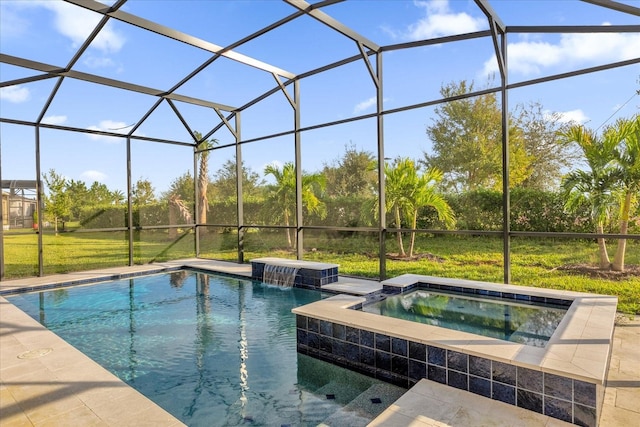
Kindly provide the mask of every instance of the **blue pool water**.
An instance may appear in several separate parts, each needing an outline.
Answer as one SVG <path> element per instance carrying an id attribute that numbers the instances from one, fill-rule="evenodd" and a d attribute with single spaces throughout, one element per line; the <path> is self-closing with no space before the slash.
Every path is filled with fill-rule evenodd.
<path id="1" fill-rule="evenodd" d="M 373 393 L 400 396 L 401 390 L 373 379 L 297 353 L 295 317 L 290 309 L 321 299 L 320 291 L 295 288 L 282 288 L 249 280 L 184 270 L 166 274 L 138 277 L 88 286 L 66 288 L 9 297 L 10 301 L 123 380 L 154 401 L 189 426 L 227 426 L 242 425 L 265 426 L 315 426 L 322 423 L 331 426 L 363 426 L 384 409 L 365 400 L 358 404 L 358 397 Z"/>
<path id="2" fill-rule="evenodd" d="M 548 304 L 528 303 L 499 298 L 483 297 L 420 289 L 403 294 L 390 296 L 383 300 L 363 307 L 363 311 L 466 332 L 537 347 L 544 347 L 554 332 L 567 311 L 567 307 Z"/>

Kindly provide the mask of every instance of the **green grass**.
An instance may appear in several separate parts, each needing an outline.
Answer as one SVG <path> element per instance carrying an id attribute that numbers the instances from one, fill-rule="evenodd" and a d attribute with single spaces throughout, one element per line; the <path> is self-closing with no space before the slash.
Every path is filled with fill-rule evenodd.
<path id="1" fill-rule="evenodd" d="M 640 314 L 640 276 L 609 278 L 595 278 L 581 272 L 564 270 L 563 265 L 595 264 L 597 247 L 593 241 L 586 240 L 514 238 L 511 243 L 511 284 L 612 295 L 619 297 L 618 311 L 629 314 Z M 388 259 L 386 263 L 387 278 L 407 273 L 503 283 L 503 247 L 500 239 L 487 237 L 449 236 L 431 237 L 422 235 L 417 237 L 415 253 L 435 255 L 409 261 Z M 99 233 L 44 233 L 44 274 L 51 274 L 128 265 L 128 247 L 127 234 L 123 232 Z M 379 269 L 377 256 L 378 240 L 370 234 L 328 235 L 318 232 L 305 234 L 305 259 L 340 264 L 340 274 L 378 279 Z M 195 256 L 194 235 L 185 232 L 176 238 L 169 238 L 166 231 L 144 231 L 137 234 L 134 243 L 134 263 L 140 264 Z M 5 234 L 5 270 L 7 279 L 37 275 L 37 233 Z M 288 249 L 284 231 L 247 233 L 244 240 L 244 253 L 245 261 L 260 257 L 270 256 L 294 259 L 296 253 Z M 238 241 L 236 233 L 207 233 L 201 240 L 201 257 L 233 261 L 237 260 Z M 640 266 L 640 241 L 628 241 L 626 262 L 627 266 Z M 387 241 L 388 253 L 397 252 L 395 240 L 391 235 Z M 610 243 L 611 256 L 615 250 L 614 244 Z"/>
<path id="2" fill-rule="evenodd" d="M 128 234 L 124 232 L 94 233 L 44 233 L 43 238 L 43 267 L 45 275 L 128 265 Z M 168 239 L 166 232 L 140 232 L 133 241 L 134 264 L 141 264 L 157 261 L 193 257 L 195 254 L 193 234 L 185 233 L 174 239 Z M 5 235 L 4 240 L 6 279 L 33 276 L 38 275 L 38 235 L 32 232 L 26 233 Z"/>

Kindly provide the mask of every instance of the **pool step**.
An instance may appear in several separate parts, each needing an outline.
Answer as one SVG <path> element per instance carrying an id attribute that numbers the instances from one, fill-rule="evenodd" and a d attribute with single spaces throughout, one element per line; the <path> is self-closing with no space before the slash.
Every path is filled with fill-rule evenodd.
<path id="1" fill-rule="evenodd" d="M 358 386 L 350 386 L 349 383 L 342 381 L 331 381 L 313 392 L 320 396 L 325 396 L 328 400 L 332 400 L 342 405 L 345 405 L 357 398 L 362 392 L 363 388 L 358 388 Z"/>
<path id="2" fill-rule="evenodd" d="M 364 427 L 372 420 L 372 417 L 363 417 L 358 412 L 341 411 L 342 419 L 332 421 L 332 424 L 323 424 L 324 419 L 325 420 L 337 411 L 340 411 L 342 406 L 347 404 L 360 395 L 363 389 L 362 385 L 355 381 L 351 384 L 348 380 L 350 374 L 337 380 L 332 380 L 320 386 L 313 387 L 308 383 L 301 392 L 303 393 L 302 402 L 300 408 L 300 412 L 304 414 L 304 425 L 315 426 L 333 426 Z"/>
<path id="3" fill-rule="evenodd" d="M 379 383 L 381 384 L 374 384 L 366 390 L 357 396 L 342 408 L 324 420 L 320 426 L 339 427 L 351 427 L 357 425 L 366 425 L 378 416 L 388 407 L 405 393 L 408 390 L 389 384 Z"/>
<path id="4" fill-rule="evenodd" d="M 314 392 L 306 391 L 301 391 L 301 403 L 298 409 L 300 414 L 304 414 L 302 419 L 296 418 L 300 415 L 295 413 L 292 419 L 293 422 L 292 427 L 298 421 L 302 421 L 306 425 L 313 426 L 318 425 L 331 414 L 338 410 L 340 406 L 339 403 L 334 400 L 326 399 L 325 395 L 319 395 Z M 287 422 L 283 422 L 282 425 L 288 425 Z"/>

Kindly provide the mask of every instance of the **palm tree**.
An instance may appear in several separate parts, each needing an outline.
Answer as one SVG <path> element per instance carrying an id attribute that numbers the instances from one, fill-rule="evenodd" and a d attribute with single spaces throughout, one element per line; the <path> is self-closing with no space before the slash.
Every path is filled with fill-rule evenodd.
<path id="1" fill-rule="evenodd" d="M 620 212 L 620 234 L 627 234 L 628 228 L 629 216 L 632 206 L 638 203 L 638 194 L 640 194 L 640 114 L 637 114 L 633 119 L 621 119 L 617 121 L 613 127 L 606 131 L 611 133 L 611 138 L 622 141 L 616 150 L 617 174 L 621 185 L 622 197 Z M 624 263 L 626 248 L 626 239 L 619 239 L 617 248 L 612 265 L 612 269 L 616 271 L 624 271 Z"/>
<path id="2" fill-rule="evenodd" d="M 265 166 L 264 175 L 272 175 L 277 183 L 269 186 L 269 198 L 276 206 L 280 206 L 282 210 L 284 224 L 287 228 L 286 229 L 287 242 L 290 249 L 294 246 L 292 241 L 289 227 L 291 219 L 294 215 L 296 203 L 296 173 L 294 164 L 291 162 L 286 162 L 281 169 L 276 165 L 272 164 Z M 307 211 L 311 213 L 316 213 L 323 216 L 326 208 L 323 202 L 318 198 L 317 193 L 322 192 L 326 184 L 324 175 L 318 174 L 308 174 L 302 173 L 302 202 Z"/>
<path id="3" fill-rule="evenodd" d="M 199 132 L 195 131 L 193 136 L 197 143 L 196 148 L 199 158 L 198 185 L 198 208 L 197 223 L 202 224 L 206 224 L 207 220 L 207 213 L 209 209 L 207 191 L 209 182 L 208 169 L 208 159 L 210 152 L 209 150 L 219 141 L 214 139 L 208 140 L 204 140 L 202 136 Z M 206 228 L 202 228 L 200 232 L 206 232 Z"/>
<path id="4" fill-rule="evenodd" d="M 439 220 L 443 221 L 447 227 L 452 227 L 455 222 L 455 217 L 453 211 L 446 201 L 441 195 L 437 193 L 435 185 L 443 179 L 443 172 L 436 168 L 429 168 L 423 175 L 418 175 L 418 171 L 414 167 L 415 175 L 415 189 L 409 198 L 412 209 L 412 229 L 415 230 L 417 226 L 417 222 L 418 212 L 420 208 L 427 206 L 433 207 L 436 211 Z M 412 231 L 408 257 L 412 257 L 413 255 L 415 240 L 415 231 Z"/>
<path id="5" fill-rule="evenodd" d="M 571 171 L 563 177 L 561 184 L 565 198 L 565 208 L 570 211 L 575 211 L 585 203 L 589 205 L 592 218 L 596 224 L 596 233 L 603 234 L 605 224 L 610 218 L 613 210 L 616 205 L 615 186 L 615 150 L 618 142 L 611 133 L 604 132 L 602 138 L 598 138 L 594 132 L 579 125 L 575 125 L 558 135 L 561 143 L 576 143 L 581 150 L 587 163 L 588 169 Z M 599 250 L 599 267 L 605 269 L 611 267 L 604 237 L 597 238 Z"/>
<path id="6" fill-rule="evenodd" d="M 114 205 L 120 205 L 124 203 L 126 199 L 124 192 L 121 190 L 115 190 L 111 193 L 111 197 Z"/>
<path id="7" fill-rule="evenodd" d="M 396 227 L 401 229 L 402 217 L 406 217 L 410 219 L 412 230 L 416 229 L 419 209 L 423 207 L 430 206 L 436 210 L 439 219 L 445 222 L 446 226 L 453 226 L 455 218 L 452 210 L 444 198 L 436 192 L 435 184 L 442 179 L 443 174 L 438 168 L 430 168 L 421 175 L 414 161 L 407 158 L 397 158 L 392 165 L 385 164 L 385 180 L 386 208 L 387 212 L 393 211 Z M 402 240 L 401 232 L 397 232 L 397 240 L 400 256 L 406 256 Z M 412 258 L 415 246 L 415 231 L 411 232 L 409 252 L 408 256 Z"/>
<path id="8" fill-rule="evenodd" d="M 392 165 L 385 163 L 385 196 L 386 204 L 385 208 L 386 212 L 393 212 L 394 220 L 397 229 L 402 228 L 402 213 L 406 212 L 410 210 L 410 202 L 408 198 L 408 189 L 416 185 L 412 182 L 409 159 L 396 159 Z M 396 235 L 399 255 L 403 257 L 406 256 L 402 239 L 402 234 L 399 230 Z"/>

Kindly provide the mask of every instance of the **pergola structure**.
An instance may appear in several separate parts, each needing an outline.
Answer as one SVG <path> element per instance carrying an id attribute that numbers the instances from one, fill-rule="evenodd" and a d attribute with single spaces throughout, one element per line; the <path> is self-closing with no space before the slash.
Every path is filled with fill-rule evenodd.
<path id="1" fill-rule="evenodd" d="M 340 0 L 325 0 L 312 3 L 302 0 L 282 0 L 290 12 L 277 21 L 269 23 L 231 43 L 219 45 L 208 39 L 195 36 L 127 12 L 128 0 L 98 2 L 93 0 L 63 0 L 71 7 L 82 8 L 99 17 L 99 22 L 66 63 L 46 63 L 18 55 L 0 52 L 0 64 L 29 72 L 27 77 L 1 79 L 0 89 L 50 80 L 53 84 L 36 117 L 29 119 L 17 118 L 7 109 L 0 110 L 0 124 L 33 128 L 33 159 L 36 177 L 41 177 L 45 171 L 41 164 L 41 132 L 52 130 L 115 138 L 126 140 L 126 173 L 129 217 L 126 226 L 101 231 L 126 231 L 129 241 L 129 264 L 133 263 L 134 232 L 131 195 L 133 182 L 131 146 L 135 141 L 156 144 L 168 144 L 192 148 L 194 177 L 197 172 L 198 146 L 201 141 L 216 137 L 221 131 L 230 132 L 231 140 L 205 149 L 213 154 L 218 150 L 233 150 L 237 177 L 242 176 L 243 150 L 249 144 L 280 137 L 292 137 L 297 182 L 296 191 L 295 225 L 291 226 L 297 236 L 297 258 L 303 258 L 303 233 L 313 227 L 305 225 L 302 198 L 302 137 L 305 132 L 365 120 L 375 120 L 378 187 L 377 228 L 359 228 L 358 231 L 378 233 L 379 239 L 379 278 L 386 278 L 385 255 L 385 236 L 398 230 L 386 227 L 384 159 L 389 148 L 384 131 L 385 119 L 395 113 L 440 105 L 447 102 L 492 93 L 498 94 L 502 108 L 503 228 L 498 234 L 502 237 L 504 249 L 504 281 L 510 282 L 510 239 L 518 234 L 510 230 L 508 105 L 511 90 L 640 64 L 640 53 L 634 58 L 513 83 L 509 81 L 509 59 L 507 55 L 507 43 L 509 36 L 517 34 L 559 34 L 580 33 L 601 34 L 640 33 L 640 25 L 510 25 L 502 19 L 489 0 L 475 0 L 475 4 L 486 18 L 488 29 L 472 32 L 382 46 L 332 16 L 332 9 L 344 2 Z M 471 40 L 483 40 L 491 44 L 498 66 L 497 84 L 493 87 L 474 91 L 456 98 L 425 98 L 419 102 L 392 108 L 385 107 L 385 87 L 383 58 L 390 54 L 428 46 L 448 45 Z M 121 25 L 135 27 L 137 32 L 153 39 L 171 39 L 206 59 L 168 86 L 154 87 L 87 72 L 80 62 L 110 22 L 114 21 Z M 293 72 L 240 53 L 243 47 L 280 29 L 310 19 L 353 45 L 353 54 L 304 72 Z M 47 119 L 63 85 L 70 80 L 112 88 L 143 96 L 150 106 L 125 129 L 97 129 L 53 123 Z M 347 65 L 360 63 L 365 68 L 375 93 L 375 111 L 342 119 L 305 125 L 301 117 L 304 93 L 301 83 L 307 79 Z M 231 61 L 243 67 L 249 67 L 273 77 L 272 87 L 240 105 L 232 105 L 216 97 L 215 91 L 197 96 L 184 94 L 183 89 L 206 69 L 210 70 L 223 60 Z M 243 136 L 244 112 L 275 94 L 282 95 L 290 106 L 291 129 L 248 138 Z M 192 141 L 144 135 L 140 130 L 159 108 L 168 106 L 191 137 Z M 236 206 L 237 224 L 200 224 L 194 219 L 190 227 L 195 230 L 195 255 L 199 256 L 199 230 L 208 226 L 231 226 L 236 229 L 238 238 L 238 262 L 244 262 L 243 235 L 248 228 L 257 226 L 245 221 L 242 180 L 236 179 L 237 201 Z M 640 8 L 633 4 L 607 0 L 586 0 L 575 3 L 607 11 L 614 11 L 634 19 L 640 18 Z M 188 107 L 215 113 L 215 118 L 199 140 L 196 136 L 196 127 L 183 112 Z M 39 271 L 43 275 L 43 233 L 38 235 Z M 466 231 L 425 230 L 431 233 L 470 233 Z M 43 207 L 43 188 L 38 188 L 38 204 Z M 0 149 L 16 142 L 4 137 Z M 321 49 L 332 50 L 331 41 L 321 43 Z M 376 7 L 375 3 L 358 2 L 364 7 Z M 285 42 L 271 49 L 287 49 Z M 195 197 L 194 212 L 198 211 L 199 198 Z M 157 2 L 154 7 L 163 8 L 166 2 Z M 41 224 L 43 220 L 41 209 L 37 220 Z M 3 175 L 0 168 L 0 179 L 14 179 Z M 0 248 L 0 256 L 4 259 L 4 252 Z M 149 69 L 149 73 L 163 72 Z M 0 233 L 0 247 L 4 245 Z M 511 7 L 522 7 L 514 3 Z"/>

